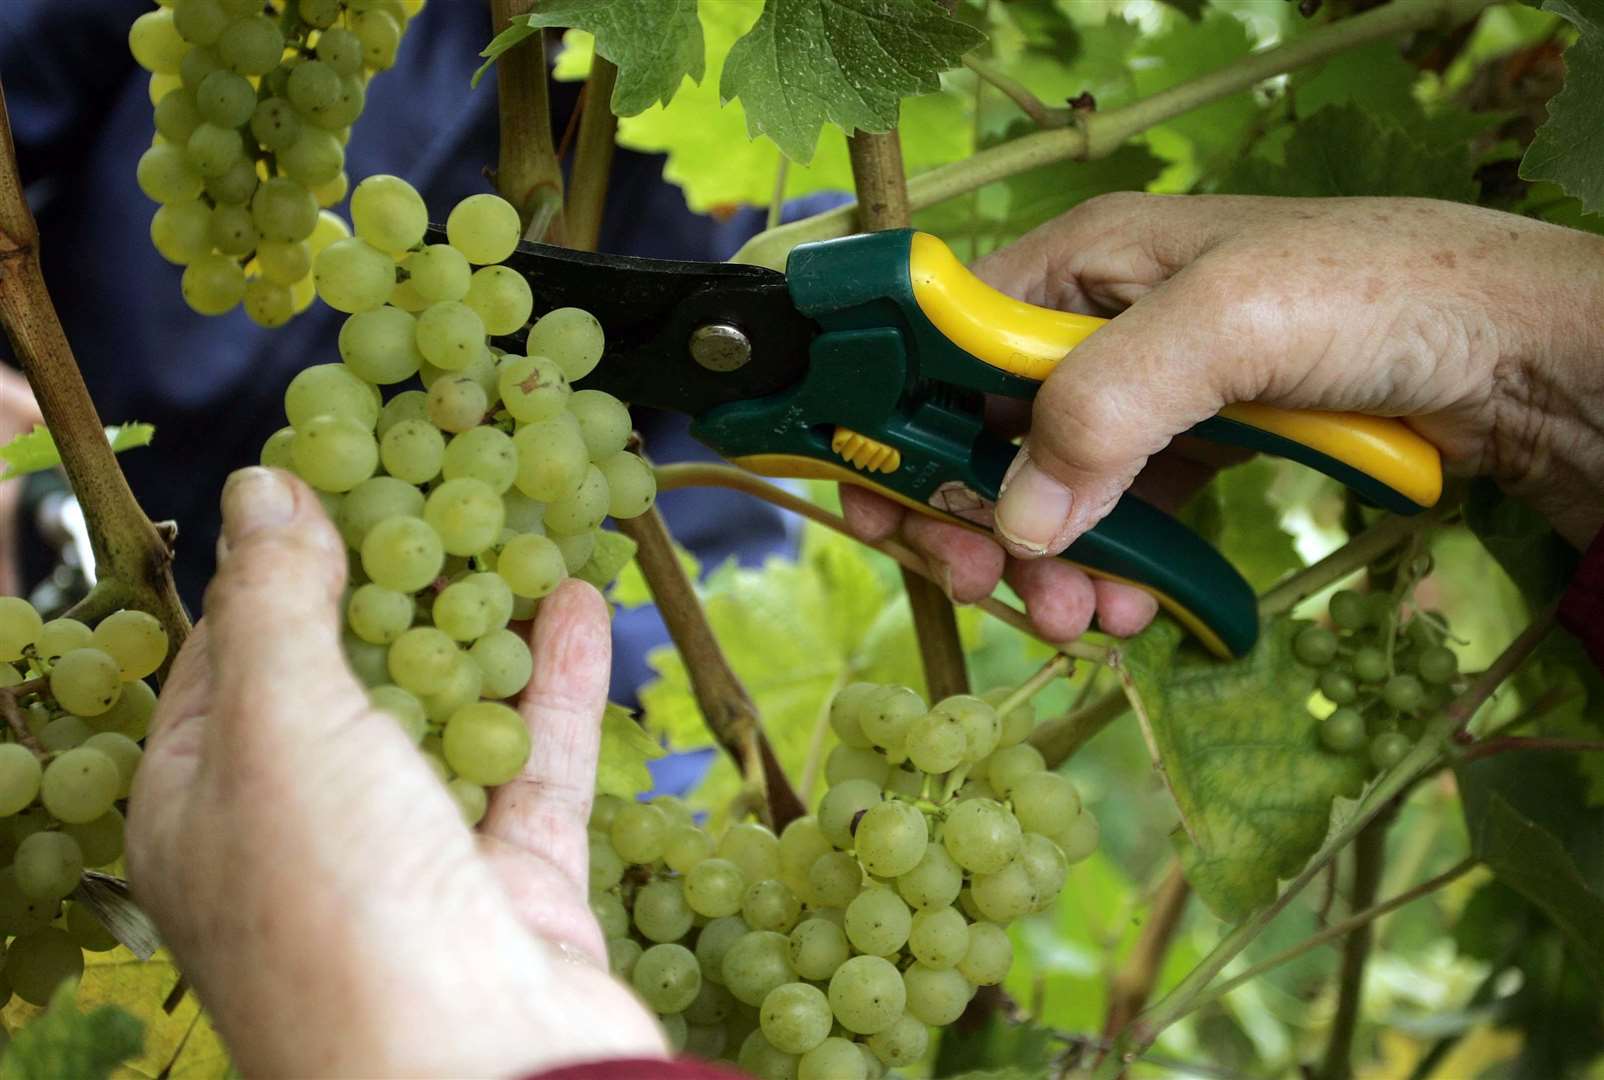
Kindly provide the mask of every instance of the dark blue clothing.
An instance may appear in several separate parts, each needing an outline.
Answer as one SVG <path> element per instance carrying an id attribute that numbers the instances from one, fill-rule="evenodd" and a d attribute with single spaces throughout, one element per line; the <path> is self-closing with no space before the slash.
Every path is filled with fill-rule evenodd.
<path id="1" fill-rule="evenodd" d="M 179 587 L 190 606 L 198 608 L 218 532 L 217 495 L 229 471 L 255 462 L 264 439 L 283 424 L 282 391 L 299 368 L 338 360 L 336 337 L 343 316 L 319 303 L 276 331 L 256 327 L 239 309 L 218 319 L 195 315 L 179 297 L 180 269 L 165 262 L 149 242 L 148 225 L 155 208 L 136 187 L 135 166 L 153 133 L 147 74 L 132 61 L 127 48 L 127 30 L 149 0 L 3 0 L 0 4 L 0 67 L 25 184 L 41 228 L 44 272 L 93 397 L 106 423 L 140 419 L 157 425 L 155 444 L 121 458 L 134 490 L 152 519 L 174 519 L 180 526 Z M 410 25 L 396 69 L 376 77 L 347 150 L 346 170 L 354 182 L 375 172 L 402 175 L 422 193 L 437 220 L 459 199 L 489 189 L 483 171 L 496 160 L 496 90 L 493 73 L 472 90 L 468 82 L 490 33 L 488 6 L 478 0 L 436 0 Z M 601 249 L 676 258 L 723 259 L 761 226 L 761 212 L 748 208 L 721 222 L 689 212 L 679 190 L 661 179 L 662 158 L 620 150 L 611 179 Z M 676 536 L 711 567 L 732 556 L 751 563 L 790 545 L 779 513 L 763 503 L 720 490 L 665 494 L 660 503 Z M 647 676 L 643 654 L 665 637 L 654 612 L 622 614 L 616 624 L 615 694 L 625 701 Z M 661 460 L 709 457 L 676 417 L 637 416 L 652 455 Z M 560 131 L 577 98 L 577 85 L 554 84 L 554 122 Z M 840 201 L 826 196 L 790 208 L 800 214 Z"/>

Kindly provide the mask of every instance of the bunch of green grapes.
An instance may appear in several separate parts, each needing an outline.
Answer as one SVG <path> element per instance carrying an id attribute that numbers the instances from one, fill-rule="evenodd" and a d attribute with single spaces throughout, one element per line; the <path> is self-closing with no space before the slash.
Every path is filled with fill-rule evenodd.
<path id="1" fill-rule="evenodd" d="M 160 0 L 160 7 L 137 18 L 128 37 L 134 58 L 150 72 L 156 135 L 136 167 L 139 187 L 160 206 L 151 222 L 151 240 L 161 256 L 184 268 L 180 289 L 187 304 L 202 315 L 222 315 L 242 303 L 249 318 L 266 327 L 279 327 L 310 304 L 314 295 L 311 273 L 314 256 L 335 237 L 319 229 L 320 212 L 346 196 L 345 145 L 364 107 L 368 82 L 376 72 L 392 67 L 409 19 L 422 9 L 423 0 Z"/>
<path id="2" fill-rule="evenodd" d="M 46 621 L 26 600 L 0 596 L 0 850 L 0 934 L 9 939 L 0 973 L 0 1004 L 14 994 L 35 1005 L 45 1005 L 58 983 L 83 973 L 83 952 L 114 949 L 117 941 L 85 906 L 68 901 L 85 869 L 112 866 L 122 858 L 124 828 L 122 810 L 142 756 L 141 744 L 156 704 L 156 693 L 146 681 L 165 661 L 170 643 L 159 621 L 135 609 L 115 612 L 92 627 L 69 617 Z"/>
<path id="3" fill-rule="evenodd" d="M 508 623 L 531 617 L 539 600 L 572 574 L 604 586 L 606 571 L 595 560 L 603 520 L 643 514 L 655 500 L 651 467 L 625 447 L 633 429 L 627 407 L 605 392 L 570 388 L 599 362 L 606 342 L 598 320 L 577 308 L 557 309 L 529 325 L 534 302 L 524 277 L 501 265 L 521 237 L 518 214 L 497 195 L 475 195 L 458 203 L 447 219 L 448 243 L 424 245 L 428 214 L 419 193 L 395 176 L 372 176 L 359 183 L 350 199 L 356 234 L 333 242 L 317 257 L 313 274 L 320 297 L 349 315 L 339 335 L 340 362 L 307 367 L 290 382 L 284 398 L 288 424 L 268 439 L 261 464 L 291 470 L 318 491 L 352 553 L 346 604 L 346 653 L 376 706 L 392 713 L 428 756 L 472 824 L 484 813 L 488 788 L 516 777 L 531 750 L 524 722 L 505 702 L 521 693 L 533 670 L 529 648 Z M 528 355 L 505 354 L 488 343 L 525 330 Z"/>
<path id="4" fill-rule="evenodd" d="M 815 814 L 791 822 L 778 837 L 758 823 L 735 823 L 715 841 L 677 800 L 662 797 L 645 804 L 600 796 L 590 819 L 590 902 L 607 938 L 611 967 L 656 1011 L 675 1048 L 706 1058 L 726 1058 L 763 1080 L 868 1080 L 924 1059 L 932 1028 L 954 1023 L 979 987 L 1002 983 L 1013 961 L 1008 923 L 1051 906 L 1064 886 L 1069 866 L 1096 850 L 1099 829 L 1070 780 L 1047 769 L 1041 754 L 1025 740 L 1035 721 L 1028 704 L 998 714 L 1001 695 L 951 697 L 928 709 L 917 693 L 904 687 L 853 684 L 834 698 L 829 719 L 840 742 L 827 760 L 828 789 Z"/>
<path id="5" fill-rule="evenodd" d="M 1459 678 L 1457 655 L 1445 644 L 1450 632 L 1438 613 L 1419 611 L 1400 623 L 1400 598 L 1389 592 L 1360 593 L 1351 589 L 1334 592 L 1328 604 L 1329 627 L 1312 624 L 1301 629 L 1292 641 L 1297 660 L 1320 671 L 1318 685 L 1321 694 L 1335 707 L 1321 722 L 1319 733 L 1322 744 L 1333 753 L 1364 753 L 1375 771 L 1387 770 L 1404 757 L 1421 733 L 1425 715 L 1446 705 Z"/>

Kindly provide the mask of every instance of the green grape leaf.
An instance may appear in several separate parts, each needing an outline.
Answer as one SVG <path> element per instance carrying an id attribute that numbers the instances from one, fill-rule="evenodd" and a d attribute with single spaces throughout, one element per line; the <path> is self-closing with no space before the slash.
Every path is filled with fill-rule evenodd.
<path id="1" fill-rule="evenodd" d="M 489 59 L 473 75 L 474 86 L 501 54 L 546 27 L 576 27 L 595 36 L 595 51 L 618 66 L 619 73 L 611 101 L 612 112 L 620 116 L 633 116 L 660 102 L 670 102 L 687 76 L 699 84 L 705 72 L 705 51 L 702 26 L 698 16 L 698 0 L 654 0 L 650 2 L 620 3 L 615 0 L 541 0 L 536 10 L 516 18 L 481 54 Z"/>
<path id="2" fill-rule="evenodd" d="M 1212 11 L 1200 20 L 1177 22 L 1164 34 L 1145 40 L 1137 50 L 1132 67 L 1139 93 L 1145 97 L 1207 73 L 1228 68 L 1251 52 L 1254 42 L 1244 22 L 1222 11 Z M 1161 127 L 1189 144 L 1186 164 L 1201 171 L 1212 170 L 1237 156 L 1261 110 L 1250 90 L 1242 90 L 1166 121 Z"/>
<path id="3" fill-rule="evenodd" d="M 1359 756 L 1331 754 L 1318 743 L 1318 722 L 1307 706 L 1317 674 L 1294 659 L 1290 642 L 1302 624 L 1282 616 L 1264 623 L 1259 643 L 1245 659 L 1226 663 L 1183 641 L 1181 628 L 1166 617 L 1123 646 L 1125 660 L 1149 716 L 1153 742 L 1186 834 L 1178 839 L 1187 877 L 1200 897 L 1221 920 L 1236 921 L 1275 898 L 1278 879 L 1294 876 L 1327 835 L 1334 797 L 1359 793 L 1365 780 L 1365 763 Z"/>
<path id="4" fill-rule="evenodd" d="M 1548 120 L 1539 128 L 1522 161 L 1519 176 L 1528 180 L 1553 182 L 1574 197 L 1591 213 L 1604 213 L 1604 0 L 1543 0 L 1542 9 L 1562 16 L 1575 26 L 1580 36 L 1564 52 L 1566 76 L 1563 88 L 1548 103 Z"/>
<path id="5" fill-rule="evenodd" d="M 942 1073 L 946 1080 L 1046 1080 L 1063 1074 L 1055 1060 L 1049 1060 L 1035 1066 L 1010 1065 L 998 1068 L 991 1068 L 965 1071 L 960 1073 Z M 1061 1051 L 1061 1043 L 1056 1043 L 1054 1048 Z M 944 1045 L 949 1040 L 942 1040 Z"/>
<path id="6" fill-rule="evenodd" d="M 642 728 L 631 711 L 623 706 L 608 702 L 603 714 L 596 784 L 596 791 L 628 799 L 652 788 L 652 779 L 645 762 L 664 756 L 665 751 Z"/>
<path id="7" fill-rule="evenodd" d="M 1221 189 L 1235 193 L 1309 197 L 1370 196 L 1413 196 L 1474 202 L 1479 189 L 1466 146 L 1433 146 L 1353 105 L 1328 105 L 1296 125 L 1285 146 L 1285 163 L 1276 163 L 1258 155 L 1241 160 L 1224 181 Z"/>
<path id="8" fill-rule="evenodd" d="M 35 425 L 32 431 L 19 435 L 0 447 L 0 464 L 5 464 L 5 471 L 0 473 L 0 481 L 35 472 L 47 470 L 60 464 L 60 456 L 51 434 L 43 425 Z M 131 423 L 106 428 L 106 434 L 114 453 L 149 445 L 154 435 L 154 425 L 142 423 Z"/>
<path id="9" fill-rule="evenodd" d="M 81 1012 L 75 1000 L 78 982 L 72 979 L 57 988 L 45 1013 L 15 1032 L 0 1064 L 0 1080 L 55 1080 L 64 1076 L 80 1080 L 103 1080 L 124 1062 L 140 1053 L 143 1043 L 143 1024 L 119 1006 L 103 1005 Z"/>
<path id="10" fill-rule="evenodd" d="M 1471 485 L 1463 508 L 1466 525 L 1510 578 L 1533 609 L 1540 608 L 1558 596 L 1567 586 L 1578 560 L 1577 554 L 1553 529 L 1546 519 L 1522 500 L 1504 493 L 1490 478 L 1478 478 Z"/>
<path id="11" fill-rule="evenodd" d="M 747 114 L 740 100 L 722 103 L 717 89 L 730 48 L 752 27 L 762 11 L 762 0 L 721 0 L 702 9 L 702 22 L 707 42 L 707 75 L 699 84 L 685 85 L 672 102 L 620 120 L 617 138 L 620 145 L 641 152 L 667 154 L 663 177 L 683 188 L 689 207 L 699 212 L 717 213 L 733 206 L 767 204 L 773 197 L 784 156 L 772 141 L 747 137 Z M 952 90 L 904 99 L 898 124 L 906 169 L 912 174 L 967 157 L 974 147 L 968 95 Z M 818 192 L 851 190 L 853 185 L 845 137 L 833 130 L 819 141 L 815 158 L 806 167 L 791 162 L 785 170 L 782 198 L 792 199 Z M 588 70 L 588 35 L 570 30 L 557 66 L 557 77 L 583 77 Z"/>
<path id="12" fill-rule="evenodd" d="M 949 16 L 935 0 L 768 0 L 756 25 L 730 50 L 719 81 L 722 100 L 740 99 L 745 109 L 749 136 L 768 135 L 788 157 L 805 164 L 813 158 L 821 129 L 831 122 L 846 131 L 884 132 L 896 125 L 902 98 L 939 91 L 939 73 L 957 65 L 964 53 L 985 41 L 981 32 Z"/>
<path id="13" fill-rule="evenodd" d="M 1604 810 L 1586 806 L 1582 779 L 1567 767 L 1569 753 L 1528 750 L 1491 756 L 1460 765 L 1456 770 L 1466 823 L 1473 849 L 1499 879 L 1540 909 L 1561 930 L 1594 973 L 1604 973 Z"/>
<path id="14" fill-rule="evenodd" d="M 1276 461 L 1261 457 L 1224 471 L 1187 504 L 1179 517 L 1223 553 L 1243 574 L 1255 591 L 1263 591 L 1289 572 L 1303 567 L 1291 534 L 1281 526 L 1281 511 L 1270 498 L 1271 488 L 1280 474 Z"/>
<path id="15" fill-rule="evenodd" d="M 632 564 L 637 548 L 636 543 L 628 537 L 611 530 L 603 530 L 597 534 L 596 547 L 590 559 L 574 576 L 586 581 L 600 590 L 605 590 L 619 575 L 626 566 Z"/>

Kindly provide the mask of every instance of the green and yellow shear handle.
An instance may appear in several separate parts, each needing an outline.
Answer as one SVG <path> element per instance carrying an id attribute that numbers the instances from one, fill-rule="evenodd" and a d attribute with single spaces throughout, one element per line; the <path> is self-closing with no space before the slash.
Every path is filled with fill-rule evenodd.
<path id="1" fill-rule="evenodd" d="M 1016 447 L 984 429 L 981 412 L 987 392 L 1027 399 L 1073 348 L 1106 323 L 1103 319 L 1040 308 L 1008 297 L 978 280 L 935 236 L 895 230 L 798 247 L 786 267 L 792 300 L 824 330 L 812 343 L 807 377 L 785 393 L 710 410 L 693 429 L 708 443 L 746 467 L 766 475 L 822 477 L 873 489 L 926 514 L 982 530 L 989 523 L 982 503 L 993 500 Z M 1062 555 L 1098 577 L 1130 582 L 1146 590 L 1218 655 L 1243 655 L 1258 638 L 1257 608 L 1251 588 L 1220 554 L 1178 521 L 1131 495 Z M 1406 514 L 1433 506 L 1442 491 L 1438 450 L 1400 421 L 1336 412 L 1292 411 L 1241 403 L 1194 427 L 1192 434 L 1297 460 L 1339 480 L 1376 505 Z"/>

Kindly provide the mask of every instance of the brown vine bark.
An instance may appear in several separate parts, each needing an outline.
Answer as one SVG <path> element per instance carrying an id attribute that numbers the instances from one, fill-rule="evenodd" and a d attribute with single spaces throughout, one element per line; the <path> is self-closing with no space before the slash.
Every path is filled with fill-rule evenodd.
<path id="1" fill-rule="evenodd" d="M 1316 1080 L 1345 1080 L 1353 1075 L 1352 1054 L 1354 1037 L 1360 1013 L 1363 978 L 1373 939 L 1373 924 L 1366 922 L 1350 931 L 1344 942 L 1336 1011 L 1322 1064 L 1310 1074 Z M 1384 867 L 1386 836 L 1396 811 L 1388 810 L 1375 818 L 1358 835 L 1353 844 L 1354 869 L 1348 910 L 1358 912 L 1374 906 Z"/>
<path id="2" fill-rule="evenodd" d="M 1165 957 L 1183 916 L 1191 892 L 1177 859 L 1171 865 L 1154 898 L 1148 918 L 1130 955 L 1113 977 L 1103 1029 L 1104 1039 L 1113 1039 L 1144 1008 L 1158 980 Z"/>
<path id="3" fill-rule="evenodd" d="M 3 90 L 0 85 L 0 321 L 52 433 L 70 483 L 84 510 L 101 583 L 86 603 L 100 610 L 131 605 L 147 611 L 163 622 L 175 653 L 191 627 L 171 577 L 172 549 L 167 536 L 145 515 L 135 498 L 112 451 L 45 284 L 38 257 L 39 234 L 23 193 Z"/>
<path id="4" fill-rule="evenodd" d="M 858 225 L 864 232 L 907 227 L 911 224 L 911 211 L 899 135 L 894 131 L 882 134 L 857 132 L 849 138 L 849 152 L 858 202 Z M 966 662 L 960 642 L 953 605 L 941 587 L 903 567 L 902 575 L 919 644 L 927 688 L 932 700 L 969 692 Z"/>
<path id="5" fill-rule="evenodd" d="M 583 250 L 595 250 L 598 244 L 615 147 L 617 120 L 609 105 L 618 74 L 616 65 L 596 54 L 585 91 L 565 220 L 567 240 L 570 246 Z"/>

